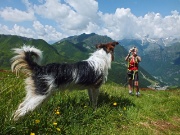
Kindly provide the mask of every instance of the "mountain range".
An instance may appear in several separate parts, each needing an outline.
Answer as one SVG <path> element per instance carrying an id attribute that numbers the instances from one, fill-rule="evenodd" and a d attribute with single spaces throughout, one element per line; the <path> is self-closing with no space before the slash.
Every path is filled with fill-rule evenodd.
<path id="1" fill-rule="evenodd" d="M 61 62 L 66 62 L 68 63 L 80 61 L 88 58 L 90 54 L 96 50 L 95 45 L 101 43 L 105 43 L 113 41 L 112 39 L 106 36 L 101 36 L 94 33 L 89 34 L 83 34 L 62 39 L 55 43 L 49 44 L 45 41 L 41 39 L 35 39 L 17 36 L 15 35 L 0 35 L 0 69 L 4 69 L 9 70 L 10 68 L 10 59 L 13 55 L 11 49 L 13 48 L 20 47 L 24 45 L 31 45 L 36 47 L 42 50 L 44 58 L 43 57 L 42 65 L 49 63 L 56 62 L 60 63 Z M 147 59 L 152 61 L 147 61 L 147 63 L 153 61 L 153 57 L 150 57 L 151 49 L 147 49 L 151 47 L 148 42 L 142 45 L 142 41 L 133 39 L 129 40 L 130 39 L 125 39 L 120 41 L 120 45 L 115 48 L 115 61 L 112 62 L 112 66 L 110 70 L 109 69 L 108 83 L 116 83 L 121 85 L 125 85 L 127 81 L 126 76 L 127 64 L 124 59 L 128 52 L 127 50 L 133 45 L 137 46 L 139 49 L 139 53 L 143 60 L 141 64 L 139 69 L 140 71 L 139 75 L 140 81 L 140 87 L 146 87 L 153 84 L 165 85 L 167 83 L 163 77 L 161 77 L 161 72 L 155 71 L 155 69 L 151 69 L 148 65 L 145 64 L 146 60 Z M 178 71 L 175 67 L 179 67 L 179 62 L 175 55 L 172 56 L 174 61 L 172 68 Z M 175 46 L 179 47 L 179 43 L 173 43 L 176 45 L 165 46 L 172 49 L 172 46 L 176 50 Z M 158 64 L 160 60 L 159 56 L 158 55 L 156 59 Z M 157 65 L 151 66 L 152 68 L 157 67 Z M 172 71 L 171 73 L 172 77 L 174 75 Z M 176 83 L 172 83 L 170 84 L 177 85 Z M 164 51 L 159 49 L 158 49 L 158 51 Z M 168 59 L 172 59 L 169 56 Z M 169 72 L 172 70 L 168 70 Z M 159 73 L 158 75 L 155 73 Z M 161 79 L 161 81 L 158 80 Z"/>

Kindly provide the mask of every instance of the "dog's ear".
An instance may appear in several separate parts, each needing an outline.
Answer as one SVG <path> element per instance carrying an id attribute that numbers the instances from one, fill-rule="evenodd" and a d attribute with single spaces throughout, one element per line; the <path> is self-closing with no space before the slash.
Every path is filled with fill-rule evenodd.
<path id="1" fill-rule="evenodd" d="M 98 49 L 103 48 L 107 53 L 115 51 L 114 50 L 115 46 L 119 44 L 118 42 L 108 42 L 110 43 L 102 44 L 97 44 L 96 47 Z"/>
<path id="2" fill-rule="evenodd" d="M 109 52 L 113 53 L 114 51 L 115 46 L 119 44 L 118 42 L 110 42 L 106 44 L 106 48 L 107 52 Z"/>
<path id="3" fill-rule="evenodd" d="M 96 49 L 104 48 L 105 47 L 104 44 L 97 44 L 96 47 Z"/>
<path id="4" fill-rule="evenodd" d="M 112 62 L 114 59 L 114 50 L 115 46 L 119 44 L 118 42 L 111 42 L 104 44 L 100 44 L 96 45 L 97 50 L 98 49 L 102 48 L 107 52 L 105 53 L 110 53 L 112 56 Z"/>
<path id="5" fill-rule="evenodd" d="M 107 52 L 109 52 L 113 53 L 114 51 L 115 46 L 119 44 L 118 42 L 111 42 L 107 44 Z"/>
<path id="6" fill-rule="evenodd" d="M 109 45 L 114 46 L 114 47 L 120 43 L 116 42 L 110 42 L 105 44 L 100 43 L 102 44 L 97 44 L 96 47 L 96 49 L 107 47 Z"/>

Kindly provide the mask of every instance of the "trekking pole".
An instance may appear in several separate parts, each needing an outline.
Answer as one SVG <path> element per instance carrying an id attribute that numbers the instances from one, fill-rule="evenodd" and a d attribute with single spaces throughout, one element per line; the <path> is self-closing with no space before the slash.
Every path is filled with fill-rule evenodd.
<path id="1" fill-rule="evenodd" d="M 133 92 L 134 94 L 134 80 L 135 72 L 133 71 L 132 84 L 133 82 L 132 86 L 133 88 Z"/>
<path id="2" fill-rule="evenodd" d="M 134 78 L 132 82 L 133 84 L 132 83 L 133 88 L 133 94 L 134 92 Z"/>

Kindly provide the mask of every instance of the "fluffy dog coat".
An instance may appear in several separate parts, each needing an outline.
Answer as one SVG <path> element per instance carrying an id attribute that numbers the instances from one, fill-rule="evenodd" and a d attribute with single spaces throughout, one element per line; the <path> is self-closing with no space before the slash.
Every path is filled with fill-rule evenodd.
<path id="1" fill-rule="evenodd" d="M 11 60 L 12 64 L 11 67 L 12 71 L 15 71 L 17 75 L 20 70 L 28 75 L 25 81 L 26 97 L 15 112 L 14 115 L 14 120 L 18 120 L 19 118 L 23 116 L 30 111 L 32 111 L 46 99 L 56 88 L 63 89 L 88 89 L 88 94 L 91 102 L 94 107 L 97 105 L 97 101 L 100 87 L 107 79 L 108 74 L 108 70 L 111 66 L 111 61 L 114 59 L 113 54 L 114 48 L 119 42 L 111 42 L 106 44 L 100 44 L 96 46 L 98 50 L 91 54 L 91 56 L 86 60 L 71 64 L 63 63 L 62 64 L 54 63 L 48 64 L 44 66 L 39 66 L 42 58 L 42 52 L 38 49 L 34 47 L 28 46 L 24 46 L 20 48 L 16 48 L 12 50 L 17 54 Z"/>

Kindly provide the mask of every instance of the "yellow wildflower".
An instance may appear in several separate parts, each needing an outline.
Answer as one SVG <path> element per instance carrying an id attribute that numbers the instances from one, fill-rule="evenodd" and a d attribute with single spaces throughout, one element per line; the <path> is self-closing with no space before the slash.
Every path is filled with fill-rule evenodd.
<path id="1" fill-rule="evenodd" d="M 61 113 L 58 111 L 56 111 L 56 114 L 59 115 Z"/>
<path id="2" fill-rule="evenodd" d="M 60 128 L 56 128 L 57 131 L 61 131 L 61 129 Z"/>
<path id="3" fill-rule="evenodd" d="M 31 132 L 30 135 L 34 135 L 36 134 Z"/>
<path id="4" fill-rule="evenodd" d="M 57 107 L 55 110 L 55 112 L 59 112 L 60 107 Z"/>
<path id="5" fill-rule="evenodd" d="M 126 107 L 124 107 L 124 110 L 126 110 Z"/>
<path id="6" fill-rule="evenodd" d="M 40 120 L 35 120 L 36 125 L 37 124 L 40 123 Z"/>
<path id="7" fill-rule="evenodd" d="M 54 122 L 53 125 L 56 126 L 57 126 L 57 122 Z"/>
<path id="8" fill-rule="evenodd" d="M 117 103 L 115 102 L 114 101 L 113 106 L 117 106 Z"/>

